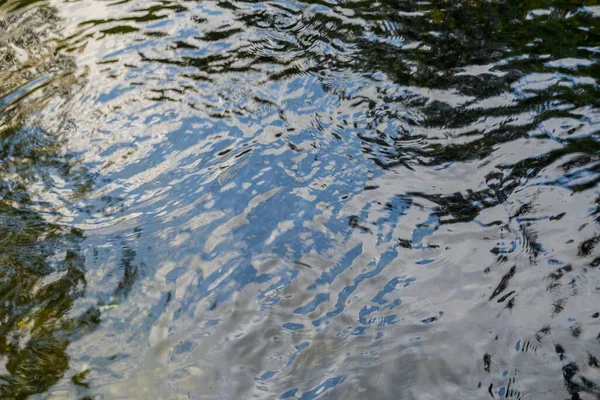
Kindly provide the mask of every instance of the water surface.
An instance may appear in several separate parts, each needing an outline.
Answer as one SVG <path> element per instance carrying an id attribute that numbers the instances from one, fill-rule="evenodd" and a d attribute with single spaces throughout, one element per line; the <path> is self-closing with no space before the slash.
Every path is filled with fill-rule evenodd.
<path id="1" fill-rule="evenodd" d="M 4 399 L 573 399 L 600 399 L 600 189 L 600 6 L 597 0 L 334 1 L 0 0 L 0 396 Z"/>

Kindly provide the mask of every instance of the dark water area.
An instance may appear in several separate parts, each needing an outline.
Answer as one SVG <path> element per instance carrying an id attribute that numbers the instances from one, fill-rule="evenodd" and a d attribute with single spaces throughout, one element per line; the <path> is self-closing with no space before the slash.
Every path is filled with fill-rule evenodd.
<path id="1" fill-rule="evenodd" d="M 0 0 L 0 398 L 5 399 L 600 399 L 600 8 L 598 0 L 544 1 L 342 1 Z"/>

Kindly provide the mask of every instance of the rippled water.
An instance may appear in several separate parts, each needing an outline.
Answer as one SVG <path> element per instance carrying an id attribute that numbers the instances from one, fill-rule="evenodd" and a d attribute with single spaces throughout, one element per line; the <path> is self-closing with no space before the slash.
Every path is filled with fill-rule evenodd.
<path id="1" fill-rule="evenodd" d="M 430 399 L 600 399 L 600 188 L 600 7 L 597 0 L 301 1 L 0 0 L 0 397 L 4 399 Z"/>

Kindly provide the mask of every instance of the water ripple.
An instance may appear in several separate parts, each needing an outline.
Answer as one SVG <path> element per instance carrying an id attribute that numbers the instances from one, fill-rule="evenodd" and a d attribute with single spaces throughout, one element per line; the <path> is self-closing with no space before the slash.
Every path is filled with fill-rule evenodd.
<path id="1" fill-rule="evenodd" d="M 0 0 L 0 297 L 0 392 L 3 398 L 263 398 L 268 399 L 366 398 L 381 399 L 578 398 L 600 396 L 597 375 L 598 310 L 593 299 L 598 294 L 600 178 L 598 55 L 600 14 L 594 1 L 295 1 L 44 1 Z"/>

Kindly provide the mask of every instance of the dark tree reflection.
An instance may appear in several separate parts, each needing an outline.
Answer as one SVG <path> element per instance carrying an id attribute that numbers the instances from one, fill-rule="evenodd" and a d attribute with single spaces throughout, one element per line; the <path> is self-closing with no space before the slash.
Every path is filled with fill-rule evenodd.
<path id="1" fill-rule="evenodd" d="M 79 315 L 71 315 L 75 302 L 84 296 L 86 288 L 85 259 L 81 245 L 85 234 L 80 230 L 51 221 L 60 220 L 60 211 L 55 204 L 45 203 L 39 194 L 53 189 L 59 179 L 68 185 L 70 196 L 80 197 L 90 190 L 93 178 L 89 172 L 79 166 L 76 158 L 64 152 L 61 136 L 40 126 L 33 117 L 48 101 L 63 96 L 77 85 L 72 58 L 58 54 L 48 44 L 47 38 L 55 34 L 59 23 L 56 9 L 43 4 L 23 12 L 6 12 L 21 8 L 23 3 L 0 3 L 0 23 L 2 39 L 0 43 L 0 182 L 0 359 L 5 365 L 5 371 L 0 374 L 0 397 L 4 399 L 22 399 L 32 394 L 46 391 L 63 376 L 69 365 L 67 348 L 70 343 L 96 328 L 100 321 L 100 311 L 95 305 Z M 124 292 L 120 286 L 117 291 Z"/>

